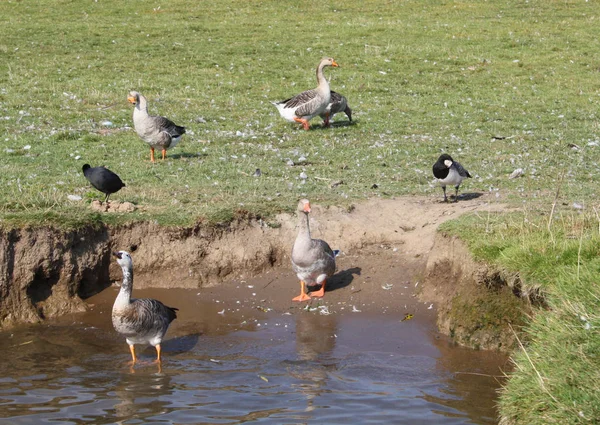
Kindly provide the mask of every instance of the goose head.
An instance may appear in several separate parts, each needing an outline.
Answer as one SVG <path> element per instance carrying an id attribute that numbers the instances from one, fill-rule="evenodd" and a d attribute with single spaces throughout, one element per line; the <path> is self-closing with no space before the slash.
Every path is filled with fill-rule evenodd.
<path id="1" fill-rule="evenodd" d="M 121 267 L 132 268 L 133 266 L 132 259 L 129 253 L 125 251 L 117 251 L 119 252 L 114 252 L 113 255 L 117 258 L 117 262 Z"/>
<path id="2" fill-rule="evenodd" d="M 135 105 L 136 105 L 139 103 L 140 99 L 140 94 L 136 91 L 132 91 L 128 93 L 130 94 L 129 95 L 127 99 L 129 102 Z"/>
<path id="3" fill-rule="evenodd" d="M 306 214 L 310 213 L 311 211 L 310 203 L 308 199 L 303 199 L 299 201 L 299 202 L 297 210 Z"/>
<path id="4" fill-rule="evenodd" d="M 323 58 L 320 63 L 320 67 L 330 66 L 335 67 L 339 67 L 338 62 L 337 64 L 333 58 Z"/>

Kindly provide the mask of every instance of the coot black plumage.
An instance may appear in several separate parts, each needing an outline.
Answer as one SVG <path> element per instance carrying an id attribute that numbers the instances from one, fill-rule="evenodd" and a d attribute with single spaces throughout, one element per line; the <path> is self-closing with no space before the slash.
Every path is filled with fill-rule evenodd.
<path id="1" fill-rule="evenodd" d="M 88 164 L 84 164 L 82 168 L 84 175 L 94 188 L 107 195 L 104 202 L 108 202 L 109 196 L 118 191 L 125 185 L 117 174 L 103 167 L 92 167 Z"/>

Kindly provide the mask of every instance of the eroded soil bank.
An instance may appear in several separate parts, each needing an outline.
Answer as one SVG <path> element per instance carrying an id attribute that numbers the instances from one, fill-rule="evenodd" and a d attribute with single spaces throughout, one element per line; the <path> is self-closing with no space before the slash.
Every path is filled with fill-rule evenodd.
<path id="1" fill-rule="evenodd" d="M 296 233 L 297 216 L 281 215 L 267 223 L 253 219 L 239 219 L 225 226 L 208 227 L 200 224 L 193 228 L 165 228 L 147 222 L 115 227 L 88 228 L 67 232 L 47 228 L 14 230 L 2 233 L 0 240 L 0 323 L 4 326 L 24 322 L 34 322 L 87 308 L 82 300 L 98 293 L 122 276 L 110 254 L 114 250 L 133 250 L 136 288 L 204 288 L 217 285 L 231 279 L 244 280 L 289 264 L 289 256 Z M 355 205 L 350 211 L 334 207 L 324 209 L 315 204 L 311 216 L 311 229 L 314 237 L 327 240 L 332 247 L 343 251 L 333 283 L 335 298 L 360 297 L 362 304 L 380 308 L 389 305 L 389 291 L 368 291 L 368 285 L 361 285 L 360 294 L 354 293 L 350 282 L 361 283 L 361 271 L 369 267 L 394 268 L 398 274 L 424 275 L 421 300 L 434 302 L 439 312 L 438 324 L 442 330 L 464 344 L 486 348 L 509 348 L 510 338 L 487 335 L 491 328 L 477 324 L 478 311 L 469 316 L 462 313 L 464 305 L 488 303 L 479 293 L 481 270 L 470 259 L 464 247 L 457 250 L 460 242 L 448 240 L 435 232 L 440 223 L 473 211 L 501 211 L 506 208 L 485 196 L 467 198 L 455 204 L 440 203 L 438 198 L 424 197 L 405 197 L 388 200 L 373 200 Z M 511 292 L 507 302 L 510 308 L 501 312 L 507 323 L 516 320 L 509 315 L 518 314 L 519 302 Z M 456 318 L 463 316 L 473 322 L 468 326 L 457 324 Z M 289 303 L 290 295 L 287 290 L 280 303 Z M 353 259 L 363 258 L 360 268 L 353 265 Z M 457 291 L 456 288 L 472 288 L 468 291 Z M 489 324 L 499 324 L 494 318 Z M 385 251 L 391 255 L 381 255 Z"/>

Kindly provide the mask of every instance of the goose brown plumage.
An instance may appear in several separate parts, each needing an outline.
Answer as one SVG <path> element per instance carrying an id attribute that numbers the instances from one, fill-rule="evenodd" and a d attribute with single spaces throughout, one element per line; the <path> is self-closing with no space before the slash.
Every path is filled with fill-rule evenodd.
<path id="1" fill-rule="evenodd" d="M 312 239 L 310 231 L 309 220 L 309 214 L 311 210 L 310 203 L 307 199 L 303 199 L 298 203 L 299 225 L 300 228 L 293 247 L 291 256 L 292 266 L 297 275 L 300 280 L 301 286 L 301 294 L 293 299 L 293 301 L 304 301 L 309 300 L 313 297 L 324 297 L 326 280 L 334 274 L 336 266 L 335 261 L 336 254 L 325 241 L 318 239 Z M 306 286 L 322 285 L 319 290 L 311 292 L 310 297 L 306 291 Z"/>
<path id="2" fill-rule="evenodd" d="M 120 251 L 113 254 L 117 259 L 117 263 L 121 266 L 123 274 L 123 281 L 118 295 L 114 303 L 112 311 L 112 322 L 116 331 L 126 337 L 132 358 L 131 364 L 135 364 L 137 360 L 135 353 L 135 344 L 150 344 L 156 348 L 157 354 L 156 362 L 161 363 L 161 342 L 170 324 L 177 316 L 177 308 L 169 307 L 157 300 L 146 298 L 137 299 L 131 298 L 133 283 L 133 263 L 130 254 L 124 251 Z"/>
<path id="3" fill-rule="evenodd" d="M 309 130 L 310 127 L 308 121 L 314 117 L 324 112 L 330 101 L 331 94 L 329 84 L 323 73 L 323 69 L 327 66 L 338 67 L 339 65 L 335 62 L 333 58 L 323 58 L 317 67 L 316 72 L 318 86 L 314 89 L 305 91 L 291 98 L 278 102 L 273 102 L 282 117 L 291 122 L 297 122 L 302 124 L 305 130 Z"/>
<path id="4" fill-rule="evenodd" d="M 175 124 L 167 118 L 160 116 L 153 116 L 148 114 L 148 108 L 147 99 L 142 95 L 135 91 L 131 91 L 128 97 L 128 101 L 135 105 L 133 115 L 134 127 L 139 137 L 144 141 L 150 145 L 151 153 L 151 162 L 155 163 L 154 152 L 155 148 L 162 150 L 162 159 L 166 159 L 166 150 L 175 147 L 186 132 L 185 127 L 179 126 Z"/>

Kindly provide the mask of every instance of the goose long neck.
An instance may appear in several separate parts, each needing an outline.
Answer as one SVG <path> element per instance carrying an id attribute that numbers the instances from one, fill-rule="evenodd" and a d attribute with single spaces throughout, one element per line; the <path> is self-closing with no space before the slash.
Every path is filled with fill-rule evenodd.
<path id="1" fill-rule="evenodd" d="M 309 214 L 302 212 L 299 219 L 299 231 L 296 243 L 305 244 L 310 244 L 311 238 L 309 223 Z"/>
<path id="2" fill-rule="evenodd" d="M 133 284 L 133 268 L 129 266 L 122 266 L 123 279 L 118 297 L 119 298 L 123 299 L 123 301 L 129 302 L 131 296 Z"/>
<path id="3" fill-rule="evenodd" d="M 141 95 L 139 95 L 139 102 L 136 104 L 135 109 L 140 112 L 144 114 L 144 115 L 148 115 L 148 108 L 147 101 L 145 97 Z"/>
<path id="4" fill-rule="evenodd" d="M 325 65 L 324 63 L 320 63 L 316 70 L 316 78 L 317 76 L 318 87 L 324 91 L 326 91 L 325 90 L 329 92 L 329 84 L 327 80 L 324 75 L 323 68 L 324 70 Z"/>

